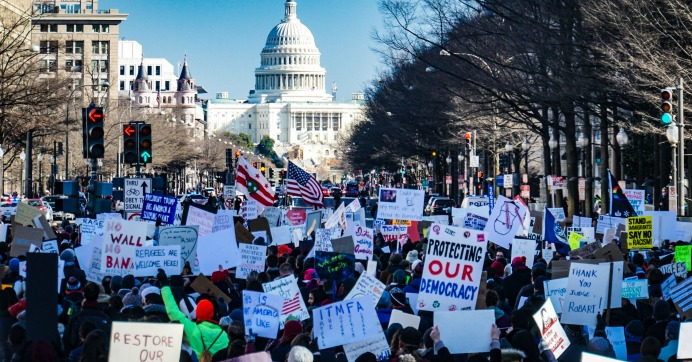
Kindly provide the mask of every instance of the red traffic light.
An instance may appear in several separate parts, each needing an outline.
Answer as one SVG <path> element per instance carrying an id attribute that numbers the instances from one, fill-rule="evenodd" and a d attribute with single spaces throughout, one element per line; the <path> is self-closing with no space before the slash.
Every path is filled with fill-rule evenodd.
<path id="1" fill-rule="evenodd" d="M 252 166 L 255 168 L 257 168 L 257 162 L 253 162 Z"/>
<path id="2" fill-rule="evenodd" d="M 671 100 L 672 98 L 672 93 L 670 90 L 666 89 L 662 90 L 661 91 L 661 98 L 665 101 Z"/>
<path id="3" fill-rule="evenodd" d="M 131 136 L 136 132 L 135 128 L 128 124 L 124 127 L 123 132 L 126 136 L 130 137 Z"/>
<path id="4" fill-rule="evenodd" d="M 236 151 L 235 154 L 236 157 L 240 157 L 241 153 L 240 151 Z"/>
<path id="5" fill-rule="evenodd" d="M 471 138 L 472 137 L 470 132 L 466 132 L 464 136 L 464 137 L 466 140 L 470 140 Z"/>
<path id="6" fill-rule="evenodd" d="M 95 123 L 103 121 L 104 117 L 104 113 L 102 109 L 98 108 L 91 108 L 88 114 L 88 118 L 90 122 Z"/>

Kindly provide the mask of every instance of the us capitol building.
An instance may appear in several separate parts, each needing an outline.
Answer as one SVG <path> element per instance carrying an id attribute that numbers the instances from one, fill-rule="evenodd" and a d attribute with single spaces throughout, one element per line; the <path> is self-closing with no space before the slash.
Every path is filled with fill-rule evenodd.
<path id="1" fill-rule="evenodd" d="M 351 102 L 339 103 L 333 101 L 337 86 L 332 86 L 333 95 L 326 92 L 326 70 L 320 66 L 320 54 L 310 30 L 298 19 L 296 11 L 297 3 L 293 0 L 287 0 L 285 4 L 285 18 L 270 31 L 261 54 L 261 64 L 255 71 L 255 84 L 246 100 L 231 100 L 226 92 L 218 93 L 215 99 L 209 100 L 206 105 L 207 125 L 210 131 L 225 130 L 235 133 L 247 133 L 256 144 L 266 135 L 277 141 L 275 148 L 278 154 L 302 165 L 309 170 L 318 170 L 320 180 L 334 175 L 329 171 L 335 160 L 340 157 L 339 141 L 348 134 L 350 126 L 363 118 L 363 93 L 354 93 Z"/>

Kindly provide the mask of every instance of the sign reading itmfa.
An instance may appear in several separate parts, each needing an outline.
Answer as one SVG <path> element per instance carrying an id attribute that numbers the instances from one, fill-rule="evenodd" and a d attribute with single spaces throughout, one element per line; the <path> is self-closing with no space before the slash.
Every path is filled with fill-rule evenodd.
<path id="1" fill-rule="evenodd" d="M 124 181 L 124 207 L 125 211 L 136 212 L 141 212 L 143 206 L 145 193 L 151 192 L 151 188 L 152 182 L 150 178 L 126 178 Z"/>

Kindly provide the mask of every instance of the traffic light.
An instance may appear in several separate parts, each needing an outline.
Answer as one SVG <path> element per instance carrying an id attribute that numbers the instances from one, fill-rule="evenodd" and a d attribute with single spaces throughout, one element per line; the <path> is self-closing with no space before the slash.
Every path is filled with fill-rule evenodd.
<path id="1" fill-rule="evenodd" d="M 260 170 L 263 175 L 264 176 L 266 168 L 265 169 L 265 164 L 263 161 L 261 164 Z"/>
<path id="2" fill-rule="evenodd" d="M 464 136 L 465 140 L 466 147 L 470 149 L 471 147 L 471 137 L 472 137 L 470 132 L 466 132 Z"/>
<path id="3" fill-rule="evenodd" d="M 144 164 L 148 163 L 152 163 L 152 129 L 150 124 L 141 123 L 143 124 L 138 124 L 139 131 L 138 144 L 139 163 Z"/>
<path id="4" fill-rule="evenodd" d="M 437 156 L 437 152 L 436 151 L 432 151 L 432 155 L 433 157 Z"/>
<path id="5" fill-rule="evenodd" d="M 672 100 L 672 91 L 668 89 L 662 89 L 661 94 L 662 102 L 660 107 L 662 112 L 661 119 L 661 125 L 668 125 L 673 121 L 672 114 L 672 107 L 673 109 Z"/>
<path id="6" fill-rule="evenodd" d="M 229 148 L 227 148 L 226 151 L 226 167 L 230 169 L 233 168 L 233 150 Z"/>
<path id="7" fill-rule="evenodd" d="M 131 123 L 123 125 L 123 148 L 124 150 L 123 155 L 124 163 L 133 164 L 137 162 L 138 158 L 137 143 L 138 133 L 138 129 L 136 124 Z"/>
<path id="8" fill-rule="evenodd" d="M 273 180 L 275 177 L 274 169 L 270 167 L 269 170 L 269 178 Z"/>
<path id="9" fill-rule="evenodd" d="M 286 175 L 287 171 L 285 170 L 281 170 L 280 173 L 280 180 L 282 180 L 286 179 Z"/>
<path id="10" fill-rule="evenodd" d="M 482 171 L 478 171 L 477 174 L 477 178 L 476 183 L 479 184 L 483 182 L 483 173 Z"/>
<path id="11" fill-rule="evenodd" d="M 252 164 L 253 168 L 257 169 L 258 163 L 257 162 L 253 162 Z"/>
<path id="12" fill-rule="evenodd" d="M 105 115 L 102 107 L 95 107 L 91 106 L 83 109 L 83 135 L 84 139 L 83 144 L 84 145 L 83 154 L 84 158 L 91 159 L 103 158 L 105 153 L 104 140 L 104 125 Z"/>
<path id="13" fill-rule="evenodd" d="M 406 171 L 405 167 L 402 167 L 401 172 L 402 175 L 405 175 Z"/>
<path id="14" fill-rule="evenodd" d="M 238 161 L 240 156 L 241 156 L 242 153 L 240 151 L 236 151 L 235 154 L 235 159 L 236 165 Z"/>
<path id="15" fill-rule="evenodd" d="M 504 172 L 507 167 L 508 167 L 509 163 L 509 159 L 508 155 L 504 154 L 500 154 L 498 158 L 499 158 L 499 174 L 505 173 Z"/>
<path id="16" fill-rule="evenodd" d="M 90 178 L 86 176 L 78 176 L 77 179 L 82 187 L 87 187 L 89 186 L 89 182 Z"/>

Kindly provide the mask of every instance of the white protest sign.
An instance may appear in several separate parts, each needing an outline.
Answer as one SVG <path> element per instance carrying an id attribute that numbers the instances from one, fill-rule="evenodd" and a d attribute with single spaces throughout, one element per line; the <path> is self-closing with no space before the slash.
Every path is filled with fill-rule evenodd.
<path id="1" fill-rule="evenodd" d="M 280 245 L 287 244 L 292 242 L 292 234 L 291 229 L 294 227 L 286 225 L 276 227 L 270 227 L 272 238 L 272 245 Z"/>
<path id="2" fill-rule="evenodd" d="M 392 242 L 396 241 L 397 245 L 405 243 L 409 236 L 407 232 L 408 228 L 407 226 L 397 225 L 382 225 L 380 230 L 383 237 L 386 242 Z"/>
<path id="3" fill-rule="evenodd" d="M 108 361 L 146 361 L 175 362 L 179 361 L 183 335 L 183 324 L 156 323 L 121 322 L 113 321 L 111 330 L 109 354 Z"/>
<path id="4" fill-rule="evenodd" d="M 212 233 L 215 221 L 216 215 L 203 209 L 190 205 L 186 217 L 185 225 L 191 226 L 196 224 L 198 227 L 198 236 L 200 237 Z"/>
<path id="5" fill-rule="evenodd" d="M 659 266 L 659 270 L 664 274 L 672 274 L 676 276 L 676 277 L 685 278 L 687 274 L 686 263 L 684 262 L 679 262 L 675 263 L 667 264 Z"/>
<path id="6" fill-rule="evenodd" d="M 642 215 L 645 210 L 645 190 L 628 189 L 624 189 L 623 191 L 627 199 L 637 214 L 638 215 Z"/>
<path id="7" fill-rule="evenodd" d="M 604 362 L 619 361 L 618 359 L 614 359 L 595 354 L 588 353 L 586 352 L 582 352 L 581 361 L 584 362 Z"/>
<path id="8" fill-rule="evenodd" d="M 264 272 L 265 261 L 267 254 L 267 246 L 240 243 L 239 246 L 241 260 L 241 264 L 236 268 L 236 277 L 240 279 L 245 279 L 250 272 L 255 271 L 259 273 Z"/>
<path id="9" fill-rule="evenodd" d="M 270 227 L 273 227 L 281 225 L 281 223 L 282 209 L 281 209 L 277 207 L 265 207 L 265 208 L 261 214 L 261 216 L 266 218 Z M 273 232 L 272 235 L 274 235 Z"/>
<path id="10" fill-rule="evenodd" d="M 326 229 L 331 229 L 338 225 L 344 225 L 345 221 L 345 206 L 343 201 L 334 212 L 326 221 L 324 227 Z"/>
<path id="11" fill-rule="evenodd" d="M 313 310 L 314 327 L 313 333 L 318 342 L 318 348 L 324 349 L 374 338 L 378 337 L 382 331 L 381 327 L 372 321 L 378 319 L 375 310 L 375 306 L 370 297 L 362 297 L 345 301 L 333 303 Z"/>
<path id="12" fill-rule="evenodd" d="M 451 311 L 475 308 L 482 273 L 483 261 L 487 243 L 482 232 L 451 226 L 433 224 L 429 231 L 425 265 L 421 282 L 418 303 L 420 310 L 439 311 Z"/>
<path id="13" fill-rule="evenodd" d="M 310 317 L 306 306 L 305 305 L 297 283 L 295 276 L 289 276 L 277 279 L 271 282 L 262 284 L 263 290 L 269 294 L 279 295 L 283 297 L 283 306 L 280 319 L 280 328 L 283 328 L 283 324 L 285 323 L 287 317 L 292 316 L 304 320 Z"/>
<path id="14" fill-rule="evenodd" d="M 590 240 L 594 240 L 595 238 L 595 228 L 591 227 L 567 227 L 566 229 L 566 233 L 568 236 L 572 232 L 574 232 L 581 235 Z"/>
<path id="15" fill-rule="evenodd" d="M 162 246 L 180 245 L 180 252 L 181 266 L 185 266 L 185 262 L 189 262 L 192 269 L 193 274 L 199 274 L 199 264 L 197 260 L 198 229 L 198 225 L 185 225 L 181 226 L 164 226 L 160 227 L 158 244 Z"/>
<path id="16" fill-rule="evenodd" d="M 382 219 L 411 220 L 422 220 L 424 205 L 424 190 L 387 188 L 380 188 L 379 200 L 377 216 Z"/>
<path id="17" fill-rule="evenodd" d="M 244 199 L 241 209 L 241 215 L 245 221 L 256 219 L 259 215 L 259 203 L 252 199 Z"/>
<path id="18" fill-rule="evenodd" d="M 362 273 L 354 286 L 344 300 L 348 300 L 365 296 L 369 296 L 373 299 L 373 303 L 376 305 L 383 293 L 386 287 L 384 284 L 372 275 L 366 273 Z"/>
<path id="19" fill-rule="evenodd" d="M 374 240 L 373 242 L 374 233 L 373 229 L 368 228 L 363 225 L 359 223 L 355 223 L 355 232 L 353 236 L 354 244 L 354 254 L 356 259 L 364 260 L 368 260 L 372 259 L 374 251 Z"/>
<path id="20" fill-rule="evenodd" d="M 533 317 L 545 342 L 553 353 L 555 358 L 559 358 L 562 353 L 569 347 L 570 342 L 563 328 L 558 319 L 557 314 L 550 299 L 548 299 L 543 305 L 540 310 L 533 315 Z"/>
<path id="21" fill-rule="evenodd" d="M 692 322 L 685 322 L 680 324 L 680 331 L 678 340 L 683 341 L 688 341 L 692 340 Z M 692 358 L 692 343 L 678 343 L 677 359 Z"/>
<path id="22" fill-rule="evenodd" d="M 167 275 L 179 275 L 182 269 L 180 254 L 180 245 L 172 245 L 170 246 L 151 246 L 139 248 L 135 251 L 135 270 L 133 274 L 136 277 L 156 276 L 159 269 L 163 269 Z"/>
<path id="23" fill-rule="evenodd" d="M 278 331 L 280 314 L 284 300 L 281 296 L 268 294 L 254 291 L 243 290 L 243 315 L 246 333 L 255 335 L 261 337 L 272 339 L 276 338 Z"/>
<path id="24" fill-rule="evenodd" d="M 197 248 L 197 259 L 199 263 L 199 268 L 200 272 L 209 275 L 218 269 L 220 264 L 225 269 L 233 268 L 241 264 L 241 258 L 234 232 L 221 231 L 215 233 L 199 236 Z"/>
<path id="25" fill-rule="evenodd" d="M 554 253 L 553 249 L 542 249 L 541 253 L 543 258 L 546 262 L 546 263 L 550 263 L 551 261 L 554 257 Z"/>
<path id="26" fill-rule="evenodd" d="M 601 312 L 601 303 L 605 304 L 604 300 L 607 300 L 609 273 L 607 264 L 591 264 L 571 263 L 568 280 L 567 291 L 565 298 L 565 302 L 563 306 L 561 323 L 566 324 L 571 324 L 591 326 L 595 326 L 597 321 L 597 314 Z"/>
<path id="27" fill-rule="evenodd" d="M 537 241 L 530 239 L 513 239 L 511 249 L 511 260 L 514 260 L 515 257 L 519 257 L 523 256 L 526 257 L 526 265 L 528 268 L 532 268 L 534 261 L 536 251 L 536 247 Z"/>
<path id="28" fill-rule="evenodd" d="M 107 219 L 114 218 L 118 219 L 122 219 L 124 217 L 119 213 L 102 213 L 96 215 L 96 220 L 101 221 L 103 221 Z M 85 220 L 87 219 L 83 219 L 81 220 Z"/>
<path id="29" fill-rule="evenodd" d="M 436 311 L 434 314 L 434 325 L 438 326 L 441 336 L 453 336 L 453 338 L 449 338 L 444 342 L 450 353 L 454 354 L 465 353 L 489 352 L 491 340 L 491 327 L 495 322 L 494 310 L 475 310 L 473 311 Z"/>
<path id="30" fill-rule="evenodd" d="M 547 208 L 548 212 L 549 210 L 555 218 L 556 221 L 561 222 L 565 220 L 566 216 L 563 208 L 557 207 L 559 208 Z"/>
<path id="31" fill-rule="evenodd" d="M 614 217 L 606 215 L 599 215 L 595 232 L 601 234 L 605 234 L 606 229 L 613 228 L 617 228 L 618 225 L 621 224 L 625 226 L 627 225 L 627 218 Z"/>
<path id="32" fill-rule="evenodd" d="M 111 218 L 104 221 L 104 230 L 101 267 L 101 273 L 112 276 L 129 274 L 135 269 L 134 262 L 136 248 L 137 249 L 145 246 L 147 227 L 146 223 L 137 221 L 131 221 L 120 219 Z"/>
<path id="33" fill-rule="evenodd" d="M 627 349 L 625 336 L 624 331 L 624 327 L 621 326 L 617 327 L 612 327 L 606 326 L 605 329 L 606 335 L 608 340 L 611 344 L 616 354 L 616 358 L 623 361 L 627 360 Z"/>
<path id="34" fill-rule="evenodd" d="M 523 230 L 524 219 L 529 216 L 529 209 L 517 201 L 511 200 L 503 196 L 499 196 L 485 227 L 484 232 L 486 239 L 509 250 L 510 244 L 519 231 Z"/>
<path id="35" fill-rule="evenodd" d="M 558 278 L 560 279 L 544 280 L 544 291 L 545 297 L 551 300 L 553 306 L 557 313 L 561 313 L 565 298 L 567 288 L 568 278 Z"/>
<path id="36" fill-rule="evenodd" d="M 57 241 L 58 240 L 48 240 L 43 242 L 42 247 L 42 252 L 47 253 L 51 253 L 58 254 L 59 252 Z"/>
<path id="37" fill-rule="evenodd" d="M 662 295 L 664 300 L 669 300 L 671 297 L 670 289 L 674 286 L 676 285 L 676 276 L 674 275 L 670 275 L 662 284 L 661 282 L 661 287 Z"/>
<path id="38" fill-rule="evenodd" d="M 401 324 L 403 328 L 409 327 L 413 327 L 417 329 L 419 328 L 420 324 L 421 317 L 403 312 L 394 308 L 391 313 L 389 324 L 390 325 L 397 323 Z"/>
<path id="39" fill-rule="evenodd" d="M 391 351 L 384 334 L 381 330 L 379 336 L 374 338 L 343 345 L 344 350 L 348 362 L 355 362 L 357 358 L 365 353 L 370 352 L 374 354 L 378 361 L 388 361 Z"/>
<path id="40" fill-rule="evenodd" d="M 636 280 L 626 280 L 622 281 L 622 298 L 631 299 L 649 299 L 648 286 L 648 281 L 645 279 L 638 279 Z"/>
<path id="41" fill-rule="evenodd" d="M 212 232 L 217 232 L 219 231 L 232 229 L 234 227 L 233 220 L 233 216 L 236 212 L 232 210 L 218 210 L 218 211 L 214 218 L 214 224 L 213 222 Z"/>
<path id="42" fill-rule="evenodd" d="M 331 236 L 331 231 L 328 229 L 315 229 L 315 241 L 314 245 L 315 251 L 325 251 L 332 252 L 333 250 L 331 242 L 332 237 Z"/>
<path id="43" fill-rule="evenodd" d="M 96 238 L 100 239 L 103 235 L 103 220 L 93 219 L 87 219 L 83 219 L 80 227 L 81 239 L 81 245 L 86 245 L 92 242 Z"/>
<path id="44" fill-rule="evenodd" d="M 102 250 L 103 239 L 99 238 L 86 245 L 83 245 L 74 249 L 81 268 L 85 272 L 87 280 L 97 283 L 101 283 L 105 275 L 101 272 Z"/>
<path id="45" fill-rule="evenodd" d="M 144 194 L 151 191 L 152 181 L 148 178 L 126 178 L 123 180 L 124 184 L 124 189 L 123 193 L 124 197 L 124 210 L 128 212 L 140 212 L 142 209 L 144 201 Z"/>

